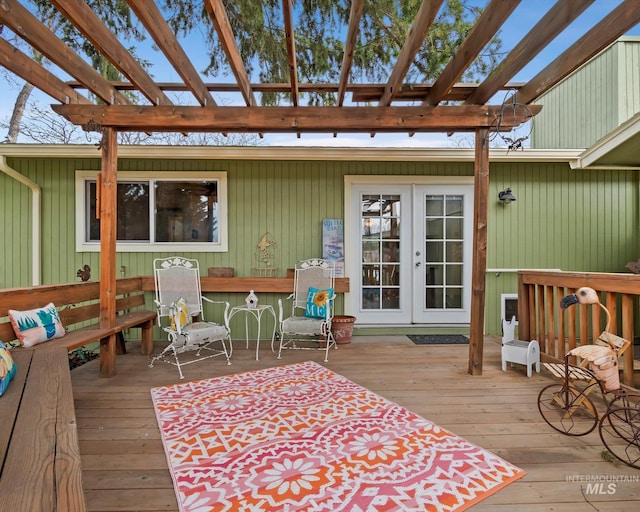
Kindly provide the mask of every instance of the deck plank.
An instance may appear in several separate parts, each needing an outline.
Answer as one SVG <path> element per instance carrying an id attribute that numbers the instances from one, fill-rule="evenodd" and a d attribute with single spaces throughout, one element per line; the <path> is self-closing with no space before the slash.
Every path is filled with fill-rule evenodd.
<path id="1" fill-rule="evenodd" d="M 552 380 L 547 374 L 535 374 L 528 379 L 525 367 L 517 365 L 501 372 L 500 349 L 497 339 L 487 338 L 484 345 L 485 354 L 483 376 L 468 375 L 468 345 L 433 346 L 415 345 L 403 336 L 355 336 L 352 343 L 330 352 L 328 368 L 493 452 L 527 471 L 526 476 L 475 506 L 471 510 L 501 512 L 519 510 L 530 512 L 554 511 L 571 512 L 597 509 L 603 512 L 636 511 L 640 495 L 640 471 L 621 465 L 617 466 L 602 459 L 603 447 L 596 432 L 577 438 L 555 433 L 541 418 L 536 406 L 538 391 Z M 90 511 L 119 510 L 178 510 L 149 391 L 150 387 L 179 383 L 176 367 L 160 364 L 148 369 L 148 359 L 133 346 L 126 355 L 118 356 L 118 375 L 108 379 L 96 379 L 95 361 L 72 371 L 72 376 L 86 499 Z M 322 361 L 323 352 L 287 351 L 279 361 L 265 346 L 257 363 L 253 347 L 247 350 L 240 343 L 234 349 L 231 367 L 221 361 L 211 360 L 185 368 L 186 380 L 195 380 L 309 360 Z M 576 476 L 613 476 L 630 477 L 636 481 L 617 483 L 615 494 L 583 494 L 587 483 L 567 480 Z"/>

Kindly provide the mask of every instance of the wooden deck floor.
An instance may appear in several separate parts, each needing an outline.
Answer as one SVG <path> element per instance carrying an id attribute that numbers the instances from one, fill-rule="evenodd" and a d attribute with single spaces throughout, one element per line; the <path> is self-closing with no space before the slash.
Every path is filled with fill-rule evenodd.
<path id="1" fill-rule="evenodd" d="M 486 339 L 483 375 L 473 377 L 467 373 L 468 347 L 464 345 L 416 346 L 404 336 L 356 336 L 352 343 L 331 352 L 327 367 L 442 426 L 524 469 L 527 475 L 474 507 L 473 511 L 550 511 L 583 512 L 638 511 L 640 499 L 640 471 L 602 460 L 603 447 L 596 431 L 578 439 L 555 433 L 541 419 L 536 406 L 537 393 L 551 379 L 543 374 L 527 378 L 523 366 L 517 366 L 504 373 L 500 367 L 500 349 L 496 340 Z M 72 371 L 72 376 L 83 468 L 83 480 L 89 511 L 155 511 L 178 510 L 149 392 L 150 388 L 178 382 L 177 368 L 161 363 L 150 369 L 135 344 L 130 344 L 128 355 L 118 356 L 118 375 L 110 379 L 99 379 L 96 360 Z M 254 361 L 255 349 L 244 350 L 243 343 L 234 342 L 233 364 L 229 367 L 219 358 L 186 367 L 186 381 L 307 360 L 322 361 L 322 352 L 287 351 L 279 361 L 264 344 L 259 362 Z M 600 494 L 586 480 L 604 479 Z"/>

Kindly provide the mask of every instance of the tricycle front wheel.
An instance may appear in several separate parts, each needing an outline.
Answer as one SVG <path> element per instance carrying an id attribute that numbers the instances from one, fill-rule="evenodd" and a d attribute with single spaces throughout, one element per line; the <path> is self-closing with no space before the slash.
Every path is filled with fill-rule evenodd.
<path id="1" fill-rule="evenodd" d="M 570 385 L 560 384 L 551 384 L 541 390 L 538 397 L 538 409 L 547 424 L 560 433 L 573 436 L 581 436 L 592 432 L 598 424 L 598 416 L 595 406 L 588 396 L 578 389 Z"/>

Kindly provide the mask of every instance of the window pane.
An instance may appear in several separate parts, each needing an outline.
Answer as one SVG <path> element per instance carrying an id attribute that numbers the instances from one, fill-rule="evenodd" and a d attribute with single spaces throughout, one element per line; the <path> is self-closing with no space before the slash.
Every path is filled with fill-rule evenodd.
<path id="1" fill-rule="evenodd" d="M 362 256 L 363 262 L 371 263 L 372 262 L 380 262 L 380 242 L 364 241 L 362 243 Z"/>
<path id="2" fill-rule="evenodd" d="M 382 261 L 388 263 L 395 263 L 400 261 L 400 242 L 382 242 Z"/>
<path id="3" fill-rule="evenodd" d="M 370 289 L 366 288 L 362 290 L 362 308 L 366 310 L 367 309 L 380 309 L 380 288 Z"/>
<path id="4" fill-rule="evenodd" d="M 426 273 L 426 285 L 444 285 L 443 276 L 443 265 L 429 265 L 425 267 Z"/>
<path id="5" fill-rule="evenodd" d="M 446 216 L 463 216 L 463 196 L 446 196 Z"/>
<path id="6" fill-rule="evenodd" d="M 425 291 L 425 303 L 427 308 L 432 309 L 443 309 L 443 292 L 441 288 L 427 288 Z"/>
<path id="7" fill-rule="evenodd" d="M 446 242 L 446 262 L 463 262 L 463 242 Z"/>
<path id="8" fill-rule="evenodd" d="M 446 235 L 447 239 L 463 239 L 463 218 L 448 218 L 446 221 Z"/>
<path id="9" fill-rule="evenodd" d="M 447 265 L 446 276 L 448 286 L 449 285 L 457 285 L 462 286 L 463 269 L 463 265 Z"/>
<path id="10" fill-rule="evenodd" d="M 400 305 L 399 296 L 399 289 L 395 288 L 383 288 L 382 303 L 382 309 L 386 310 L 393 309 L 399 309 Z"/>
<path id="11" fill-rule="evenodd" d="M 149 204 L 149 186 L 147 182 L 118 182 L 117 187 L 117 241 L 142 241 L 146 242 L 150 241 Z M 100 221 L 96 217 L 96 181 L 88 181 L 88 196 L 89 205 L 88 209 L 89 213 L 88 226 L 88 241 L 100 241 Z"/>
<path id="12" fill-rule="evenodd" d="M 443 219 L 427 219 L 425 227 L 426 231 L 426 239 L 443 239 Z"/>
<path id="13" fill-rule="evenodd" d="M 375 286 L 380 284 L 380 267 L 377 265 L 362 265 L 362 275 L 363 273 L 362 282 L 363 286 Z"/>
<path id="14" fill-rule="evenodd" d="M 462 288 L 448 288 L 446 292 L 446 308 L 451 309 L 458 309 L 462 308 Z"/>
<path id="15" fill-rule="evenodd" d="M 434 216 L 442 216 L 444 211 L 443 202 L 443 196 L 431 196 L 427 195 L 425 199 L 426 202 L 425 207 L 425 212 L 427 217 Z"/>
<path id="16" fill-rule="evenodd" d="M 217 213 L 218 209 L 217 182 L 168 182 L 156 181 L 155 186 L 156 198 L 155 202 L 156 212 L 155 237 L 157 242 L 218 242 L 219 238 Z"/>
<path id="17" fill-rule="evenodd" d="M 400 213 L 400 200 L 399 196 L 395 195 L 383 195 L 381 203 L 381 213 L 382 217 L 399 217 Z"/>
<path id="18" fill-rule="evenodd" d="M 399 273 L 400 265 L 382 265 L 382 284 L 387 285 L 399 286 Z"/>
<path id="19" fill-rule="evenodd" d="M 444 257 L 444 244 L 441 242 L 426 242 L 426 262 L 442 262 Z"/>
<path id="20" fill-rule="evenodd" d="M 383 217 L 382 222 L 382 227 L 381 234 L 382 238 L 387 239 L 395 239 L 399 238 L 400 226 L 400 219 L 396 218 L 387 219 Z"/>

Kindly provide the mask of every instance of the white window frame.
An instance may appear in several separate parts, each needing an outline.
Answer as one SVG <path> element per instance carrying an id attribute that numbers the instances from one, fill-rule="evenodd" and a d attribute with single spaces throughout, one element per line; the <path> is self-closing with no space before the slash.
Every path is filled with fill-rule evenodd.
<path id="1" fill-rule="evenodd" d="M 500 301 L 501 307 L 501 319 L 508 321 L 511 321 L 511 318 L 506 318 L 506 302 L 508 301 L 515 300 L 517 303 L 518 297 L 518 293 L 502 293 Z M 519 324 L 517 315 L 515 325 Z"/>
<path id="2" fill-rule="evenodd" d="M 147 181 L 151 184 L 155 181 L 214 181 L 218 182 L 219 238 L 218 242 L 194 242 L 190 243 L 178 242 L 129 242 L 117 241 L 116 252 L 158 252 L 167 250 L 189 252 L 228 252 L 228 210 L 227 173 L 222 171 L 202 172 L 181 172 L 173 174 L 158 172 L 124 172 L 118 172 L 118 179 L 124 181 Z M 76 252 L 100 252 L 100 241 L 85 241 L 86 225 L 86 182 L 97 179 L 99 171 L 76 171 L 75 180 Z M 153 189 L 151 185 L 150 219 L 155 219 Z"/>

